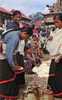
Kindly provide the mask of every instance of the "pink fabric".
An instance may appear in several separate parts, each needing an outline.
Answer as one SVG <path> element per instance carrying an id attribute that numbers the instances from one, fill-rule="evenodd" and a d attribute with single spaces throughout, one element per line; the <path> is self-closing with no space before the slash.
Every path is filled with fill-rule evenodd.
<path id="1" fill-rule="evenodd" d="M 39 35 L 38 33 L 37 33 L 33 33 L 33 36 L 36 36 L 38 39 Z"/>

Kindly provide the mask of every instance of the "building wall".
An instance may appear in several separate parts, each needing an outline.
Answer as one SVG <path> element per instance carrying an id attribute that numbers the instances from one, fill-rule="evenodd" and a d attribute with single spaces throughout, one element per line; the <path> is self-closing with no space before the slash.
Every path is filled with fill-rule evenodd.
<path id="1" fill-rule="evenodd" d="M 62 0 L 57 0 L 57 2 L 52 6 L 54 6 L 53 10 L 55 11 L 53 12 L 58 12 L 62 11 Z"/>

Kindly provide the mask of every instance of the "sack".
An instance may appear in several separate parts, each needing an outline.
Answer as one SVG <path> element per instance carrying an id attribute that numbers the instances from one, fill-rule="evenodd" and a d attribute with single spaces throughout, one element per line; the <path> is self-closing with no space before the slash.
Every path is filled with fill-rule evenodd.
<path id="1" fill-rule="evenodd" d="M 49 75 L 49 70 L 51 61 L 50 60 L 48 61 L 41 62 L 43 63 L 38 67 L 39 66 L 35 66 L 32 70 L 34 72 L 40 77 L 48 77 Z"/>

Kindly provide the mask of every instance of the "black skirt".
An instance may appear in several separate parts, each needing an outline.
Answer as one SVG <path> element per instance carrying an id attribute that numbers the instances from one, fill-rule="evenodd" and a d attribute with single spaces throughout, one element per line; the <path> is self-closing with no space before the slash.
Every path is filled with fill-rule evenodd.
<path id="1" fill-rule="evenodd" d="M 24 86 L 25 84 L 25 71 L 24 70 L 20 71 L 18 70 L 16 73 L 16 77 L 15 81 L 18 87 L 20 86 Z M 21 56 L 19 52 L 18 51 L 14 57 L 15 64 L 20 66 L 24 67 L 24 58 L 22 54 Z"/>
<path id="2" fill-rule="evenodd" d="M 17 92 L 15 80 L 16 77 L 15 74 L 11 69 L 11 68 L 8 63 L 6 59 L 2 60 L 0 60 L 0 97 L 9 98 L 16 98 L 17 94 Z"/>
<path id="3" fill-rule="evenodd" d="M 61 58 L 57 64 L 53 59 L 50 66 L 49 78 L 48 81 L 48 89 L 50 87 L 52 89 L 53 93 L 53 95 L 57 97 L 61 97 L 62 99 L 62 60 Z M 54 76 L 51 76 L 51 74 L 54 74 Z"/>

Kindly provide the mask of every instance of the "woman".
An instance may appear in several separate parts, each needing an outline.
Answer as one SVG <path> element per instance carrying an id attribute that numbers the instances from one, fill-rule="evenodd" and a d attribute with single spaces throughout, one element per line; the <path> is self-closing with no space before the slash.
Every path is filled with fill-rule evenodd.
<path id="1" fill-rule="evenodd" d="M 6 47 L 5 42 L 4 44 L 2 40 L 0 40 L 0 100 L 15 100 L 16 98 L 16 94 L 17 94 L 15 80 L 15 75 L 11 68 L 11 65 L 10 67 L 6 58 L 6 52 L 5 51 Z"/>
<path id="2" fill-rule="evenodd" d="M 17 86 L 17 90 L 19 93 L 20 85 L 23 85 L 24 87 L 25 83 L 25 72 L 23 66 L 24 68 L 24 58 L 23 58 L 25 42 L 32 34 L 31 28 L 27 28 L 25 29 L 24 27 L 23 29 L 19 30 L 21 29 L 17 30 L 12 30 L 8 33 L 6 34 L 4 39 L 6 43 L 6 55 L 8 62 L 12 67 L 11 68 L 16 75 L 16 76 L 15 82 Z"/>
<path id="3" fill-rule="evenodd" d="M 58 28 L 53 35 L 53 37 L 51 41 L 50 42 L 49 48 L 47 48 L 49 51 L 51 56 L 52 56 L 55 58 L 53 59 L 52 59 L 50 67 L 50 74 L 49 72 L 50 75 L 48 81 L 48 89 L 51 89 L 53 92 L 53 96 L 55 97 L 59 97 L 57 98 L 61 97 L 62 99 L 62 77 L 61 79 L 62 75 L 62 14 L 57 14 L 54 18 L 54 23 L 57 28 Z M 55 76 L 50 76 L 53 74 Z M 55 57 L 53 56 L 57 56 Z"/>

